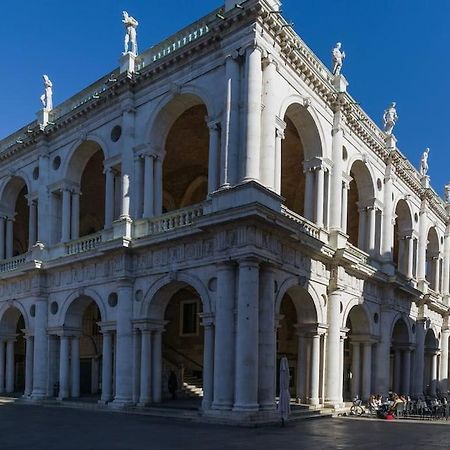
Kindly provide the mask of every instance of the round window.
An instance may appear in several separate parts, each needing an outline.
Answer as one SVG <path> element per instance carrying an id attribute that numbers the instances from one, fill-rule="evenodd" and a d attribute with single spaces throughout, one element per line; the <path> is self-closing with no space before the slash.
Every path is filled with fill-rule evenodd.
<path id="1" fill-rule="evenodd" d="M 115 126 L 114 126 L 111 132 L 111 139 L 113 142 L 117 142 L 120 138 L 122 133 L 122 129 L 121 126 L 117 125 Z"/>
<path id="2" fill-rule="evenodd" d="M 61 163 L 61 159 L 60 156 L 56 156 L 53 160 L 52 165 L 53 169 L 56 170 L 60 167 Z"/>
<path id="3" fill-rule="evenodd" d="M 39 167 L 35 167 L 33 171 L 33 179 L 36 180 L 39 178 Z"/>
<path id="4" fill-rule="evenodd" d="M 57 314 L 59 307 L 58 308 L 58 304 L 55 300 L 54 302 L 52 302 L 50 306 L 50 310 L 53 315 Z"/>

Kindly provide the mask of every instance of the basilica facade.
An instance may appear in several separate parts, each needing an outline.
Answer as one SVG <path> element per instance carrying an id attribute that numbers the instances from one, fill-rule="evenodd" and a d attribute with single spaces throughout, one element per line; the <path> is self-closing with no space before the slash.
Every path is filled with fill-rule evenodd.
<path id="1" fill-rule="evenodd" d="M 118 68 L 60 105 L 50 107 L 45 95 L 39 118 L 0 142 L 0 393 L 19 393 L 31 401 L 93 397 L 107 407 L 145 407 L 167 400 L 173 391 L 200 398 L 202 414 L 233 420 L 269 417 L 276 408 L 278 362 L 284 354 L 290 363 L 291 396 L 304 405 L 339 407 L 357 395 L 366 400 L 371 393 L 435 394 L 448 391 L 450 235 L 448 206 L 430 186 L 426 170 L 419 173 L 400 152 L 393 132 L 380 129 L 349 95 L 344 74 L 331 72 L 311 51 L 283 18 L 278 0 L 248 0 L 239 5 L 227 0 L 224 6 L 139 55 L 125 50 Z"/>

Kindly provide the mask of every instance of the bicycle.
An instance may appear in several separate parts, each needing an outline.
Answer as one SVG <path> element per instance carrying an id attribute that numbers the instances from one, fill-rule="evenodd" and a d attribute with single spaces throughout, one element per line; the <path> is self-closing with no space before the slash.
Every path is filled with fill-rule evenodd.
<path id="1" fill-rule="evenodd" d="M 358 398 L 355 398 L 352 403 L 352 405 L 350 409 L 350 414 L 359 416 L 363 415 L 365 411 L 363 406 L 362 405 L 362 400 Z"/>

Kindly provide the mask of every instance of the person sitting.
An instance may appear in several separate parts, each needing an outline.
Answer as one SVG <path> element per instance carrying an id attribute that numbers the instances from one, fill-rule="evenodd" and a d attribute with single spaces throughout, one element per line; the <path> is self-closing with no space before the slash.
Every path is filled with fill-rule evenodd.
<path id="1" fill-rule="evenodd" d="M 379 407 L 375 396 L 376 395 L 372 395 L 369 397 L 368 404 L 369 410 L 371 414 L 375 414 Z"/>

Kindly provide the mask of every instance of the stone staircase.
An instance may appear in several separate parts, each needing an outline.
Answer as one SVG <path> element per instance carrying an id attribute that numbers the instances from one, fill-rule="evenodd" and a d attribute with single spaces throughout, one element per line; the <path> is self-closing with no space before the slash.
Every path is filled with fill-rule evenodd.
<path id="1" fill-rule="evenodd" d="M 203 382 L 201 378 L 197 376 L 191 371 L 186 370 L 184 374 L 184 379 L 182 388 L 183 396 L 190 398 L 203 398 Z"/>

